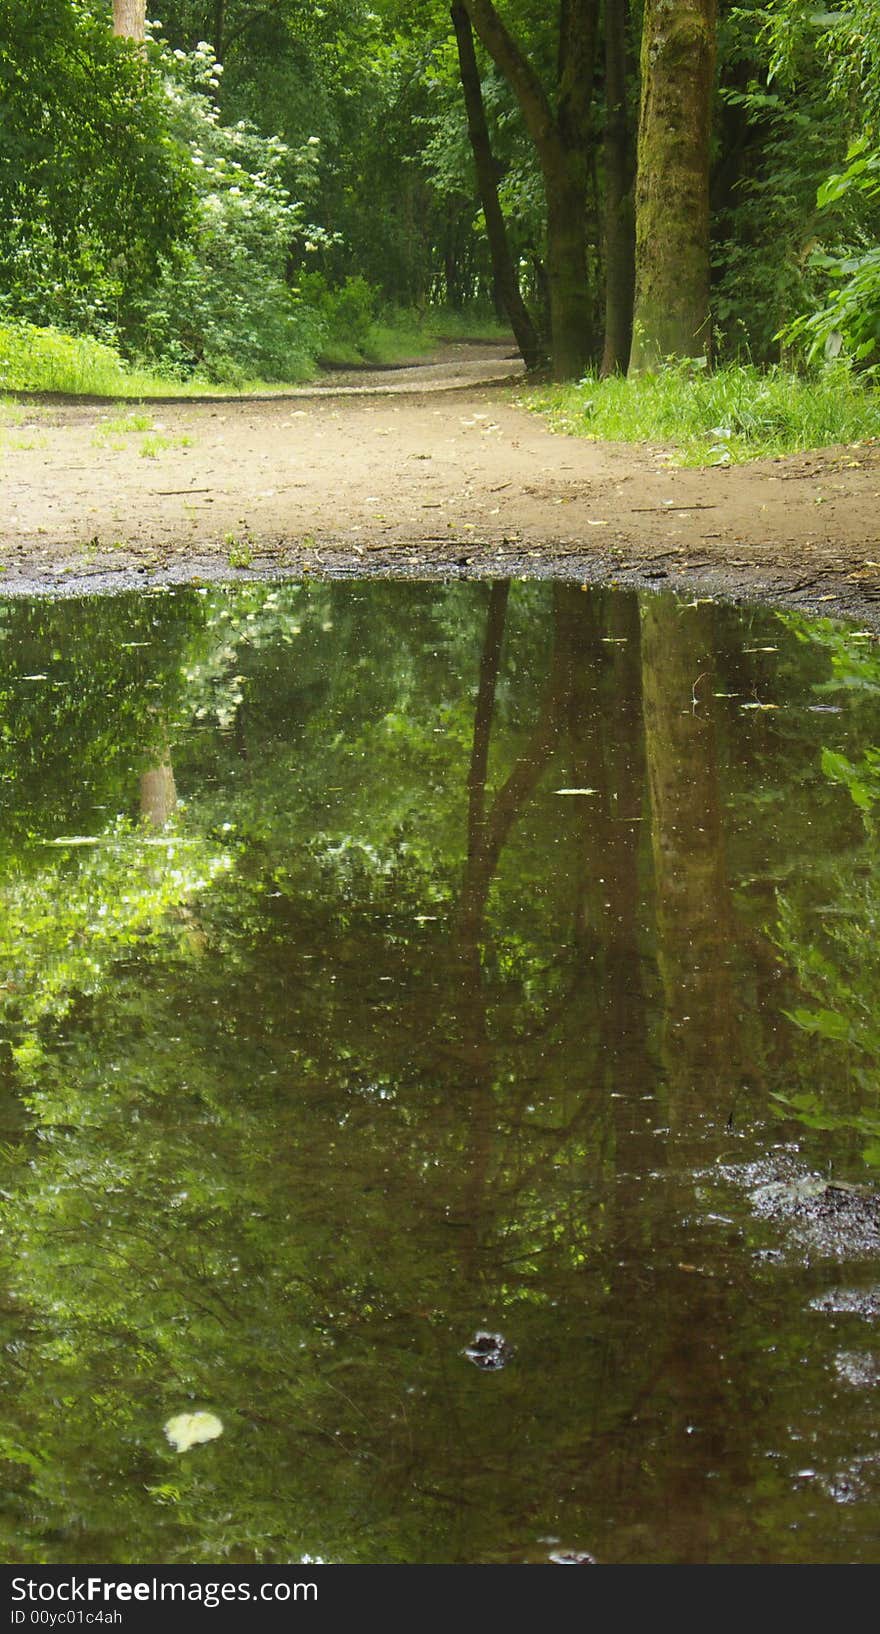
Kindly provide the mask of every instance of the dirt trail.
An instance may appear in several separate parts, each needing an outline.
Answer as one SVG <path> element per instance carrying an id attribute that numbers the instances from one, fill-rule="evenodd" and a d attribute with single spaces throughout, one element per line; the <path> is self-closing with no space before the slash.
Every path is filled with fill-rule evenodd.
<path id="1" fill-rule="evenodd" d="M 151 403 L 142 410 L 104 402 L 69 401 L 22 404 L 22 423 L 0 425 L 0 554 L 4 590 L 94 588 L 155 576 L 171 582 L 277 571 L 351 575 L 557 575 L 630 584 L 650 583 L 797 604 L 854 616 L 880 628 L 880 446 L 858 446 L 726 469 L 679 471 L 667 467 L 665 449 L 593 443 L 559 436 L 514 402 L 516 368 L 506 347 L 446 348 L 442 361 L 400 370 L 341 376 L 284 397 Z M 120 418 L 135 411 L 149 415 L 152 432 L 119 429 Z"/>

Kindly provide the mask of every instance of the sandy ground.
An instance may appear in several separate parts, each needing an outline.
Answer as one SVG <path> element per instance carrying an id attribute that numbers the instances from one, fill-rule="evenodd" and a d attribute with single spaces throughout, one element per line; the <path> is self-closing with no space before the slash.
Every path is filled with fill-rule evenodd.
<path id="1" fill-rule="evenodd" d="M 333 376 L 325 383 L 277 398 L 152 403 L 145 407 L 90 401 L 23 400 L 0 420 L 0 561 L 4 591 L 109 589 L 154 578 L 169 582 L 275 573 L 358 576 L 558 575 L 593 582 L 680 587 L 690 592 L 772 601 L 850 616 L 880 629 L 880 446 L 861 445 L 739 467 L 682 471 L 669 468 L 665 449 L 602 444 L 554 435 L 540 419 L 515 405 L 517 367 L 505 347 L 445 347 L 442 360 L 417 368 Z M 149 415 L 152 431 L 123 429 L 119 420 L 132 413 Z"/>

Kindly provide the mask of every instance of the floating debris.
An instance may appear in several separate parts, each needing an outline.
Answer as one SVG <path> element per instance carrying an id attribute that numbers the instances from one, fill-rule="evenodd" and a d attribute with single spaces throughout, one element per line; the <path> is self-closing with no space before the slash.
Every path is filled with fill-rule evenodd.
<path id="1" fill-rule="evenodd" d="M 194 1445 L 215 1439 L 223 1433 L 223 1422 L 214 1414 L 204 1411 L 177 1415 L 168 1420 L 164 1426 L 164 1433 L 177 1452 L 183 1453 Z"/>
<path id="2" fill-rule="evenodd" d="M 512 1348 L 501 1334 L 478 1331 L 463 1352 L 464 1356 L 482 1370 L 487 1371 L 500 1370 L 509 1362 L 513 1354 Z"/>

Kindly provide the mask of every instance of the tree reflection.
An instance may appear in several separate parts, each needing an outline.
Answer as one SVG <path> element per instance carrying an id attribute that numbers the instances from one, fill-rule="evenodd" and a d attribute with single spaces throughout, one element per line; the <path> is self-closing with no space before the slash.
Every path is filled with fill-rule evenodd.
<path id="1" fill-rule="evenodd" d="M 156 609 L 157 674 L 107 671 L 105 715 L 68 708 L 45 764 L 98 763 L 107 807 L 81 850 L 16 843 L 5 876 L 5 1069 L 31 1120 L 6 1151 L 9 1370 L 3 1382 L 7 1558 L 37 1560 L 544 1560 L 549 1536 L 609 1559 L 759 1558 L 764 1542 L 737 1506 L 776 1431 L 766 1336 L 779 1316 L 779 1295 L 699 1219 L 693 1175 L 724 1122 L 737 1064 L 738 918 L 730 903 L 722 815 L 739 789 L 693 684 L 711 663 L 705 614 L 627 598 L 566 586 L 255 587 Z M 224 1435 L 178 1456 L 161 1433 L 169 1416 L 196 1409 L 219 1414 Z M 477 1328 L 504 1334 L 508 1365 L 483 1373 L 462 1354 Z M 68 642 L 73 673 L 86 674 L 71 615 L 58 612 L 46 643 Z M 40 809 L 39 767 L 23 748 L 22 802 Z M 785 1506 L 766 1522 L 769 1557 L 789 1546 Z M 52 838 L 80 804 L 51 785 Z"/>

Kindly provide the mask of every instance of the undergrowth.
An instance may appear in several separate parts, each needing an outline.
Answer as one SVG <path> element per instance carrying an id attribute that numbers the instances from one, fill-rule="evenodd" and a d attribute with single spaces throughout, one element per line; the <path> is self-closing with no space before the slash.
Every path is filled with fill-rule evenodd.
<path id="1" fill-rule="evenodd" d="M 287 381 L 236 378 L 235 383 L 222 384 L 197 372 L 185 380 L 174 374 L 132 366 L 110 345 L 87 336 L 73 336 L 54 328 L 16 322 L 0 324 L 0 393 L 37 392 L 130 399 L 283 392 L 287 387 L 302 383 L 304 372 L 301 358 Z M 370 364 L 389 365 L 431 354 L 441 340 L 493 340 L 510 338 L 507 330 L 484 312 L 454 312 L 436 307 L 423 314 L 396 308 L 368 322 L 359 340 L 331 335 L 322 351 L 322 361 L 338 366 Z"/>
<path id="2" fill-rule="evenodd" d="M 147 398 L 160 396 L 237 395 L 246 392 L 283 390 L 276 382 L 270 385 L 258 380 L 248 380 L 227 389 L 195 374 L 187 381 L 128 365 L 113 347 L 89 337 L 74 337 L 53 328 L 17 323 L 0 325 L 0 392 L 35 392 L 128 398 Z"/>

